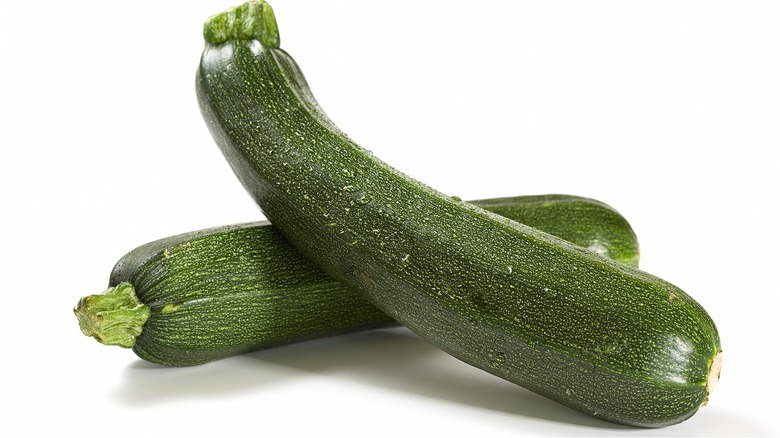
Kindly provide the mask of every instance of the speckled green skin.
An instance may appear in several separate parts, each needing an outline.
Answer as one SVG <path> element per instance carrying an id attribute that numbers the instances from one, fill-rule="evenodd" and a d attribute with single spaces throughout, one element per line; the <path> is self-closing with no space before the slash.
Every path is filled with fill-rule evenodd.
<path id="1" fill-rule="evenodd" d="M 459 359 L 585 413 L 614 422 L 636 426 L 657 427 L 677 423 L 692 416 L 706 400 L 710 365 L 721 348 L 715 325 L 701 306 L 682 290 L 658 278 L 438 192 L 398 172 L 353 142 L 329 121 L 316 104 L 295 62 L 281 49 L 252 40 L 230 39 L 224 42 L 207 42 L 197 74 L 197 91 L 203 117 L 235 173 L 272 223 L 292 244 L 331 276 L 360 290 L 368 300 L 422 337 Z"/>
<path id="2" fill-rule="evenodd" d="M 170 366 L 192 366 L 245 352 L 314 337 L 390 324 L 390 319 L 351 290 L 337 282 L 315 267 L 287 243 L 281 235 L 270 227 L 256 224 L 245 224 L 192 232 L 152 242 L 135 249 L 123 257 L 112 270 L 110 287 L 126 281 L 132 284 L 140 301 L 149 306 L 151 313 L 133 347 L 134 352 L 143 359 Z"/>
<path id="3" fill-rule="evenodd" d="M 244 352 L 306 339 L 395 324 L 393 320 L 368 302 L 357 292 L 332 279 L 307 260 L 267 223 L 253 223 L 212 228 L 157 240 L 134 249 L 120 259 L 111 272 L 110 287 L 129 281 L 134 286 L 137 297 L 151 309 L 151 317 L 138 330 L 131 345 L 138 356 L 149 361 L 172 366 L 193 366 Z M 543 230 L 553 229 L 558 236 L 584 246 L 606 248 L 607 252 L 630 263 L 638 259 L 636 237 L 628 222 L 611 207 L 595 200 L 567 195 L 541 195 L 482 200 L 472 202 Z M 576 214 L 580 221 L 568 220 Z"/>
<path id="4" fill-rule="evenodd" d="M 500 198 L 471 201 L 471 203 L 492 212 L 554 235 L 632 267 L 638 267 L 640 254 L 638 241 L 635 234 L 627 220 L 610 206 L 596 200 L 568 195 L 539 195 L 519 198 Z"/>

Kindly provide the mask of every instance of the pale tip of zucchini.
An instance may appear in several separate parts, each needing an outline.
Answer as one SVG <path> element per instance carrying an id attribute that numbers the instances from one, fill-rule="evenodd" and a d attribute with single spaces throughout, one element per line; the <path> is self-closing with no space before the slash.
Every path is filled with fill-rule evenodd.
<path id="1" fill-rule="evenodd" d="M 280 44 L 279 33 L 274 13 L 270 5 L 263 0 L 253 0 L 212 16 L 205 22 L 203 31 L 204 39 L 211 44 L 221 44 L 231 40 L 259 40 L 264 47 L 278 48 Z"/>
<path id="2" fill-rule="evenodd" d="M 722 350 L 716 354 L 711 363 L 707 379 L 705 388 L 706 394 L 704 402 L 703 401 L 702 406 L 704 406 L 708 403 L 709 396 L 714 390 L 720 378 L 722 362 Z"/>
<path id="3" fill-rule="evenodd" d="M 135 345 L 136 338 L 141 334 L 144 324 L 151 314 L 150 308 L 141 302 L 136 295 L 134 287 L 129 283 L 124 282 L 108 289 L 103 294 L 86 296 L 80 299 L 78 304 L 73 310 L 78 320 L 81 331 L 87 336 L 92 337 L 102 344 L 131 348 Z"/>

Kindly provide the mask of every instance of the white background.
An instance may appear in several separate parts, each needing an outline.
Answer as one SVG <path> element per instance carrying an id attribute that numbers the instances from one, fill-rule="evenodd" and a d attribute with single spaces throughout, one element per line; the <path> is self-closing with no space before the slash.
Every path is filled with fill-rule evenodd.
<path id="1" fill-rule="evenodd" d="M 91 436 L 347 436 L 706 435 L 780 435 L 777 420 L 778 208 L 780 125 L 780 1 L 434 1 L 274 1 L 283 47 L 298 60 L 323 108 L 351 137 L 406 173 L 445 192 L 468 199 L 525 194 L 568 193 L 597 198 L 614 206 L 632 222 L 642 245 L 642 268 L 677 284 L 699 300 L 718 323 L 724 350 L 723 377 L 709 404 L 685 424 L 658 430 L 626 429 L 586 417 L 456 361 L 402 329 L 358 334 L 265 351 L 184 370 L 144 364 L 129 350 L 105 347 L 81 334 L 71 310 L 80 296 L 102 292 L 114 262 L 128 250 L 156 238 L 211 226 L 260 219 L 260 213 L 232 175 L 201 120 L 194 94 L 194 73 L 202 49 L 201 26 L 205 17 L 236 4 L 232 1 L 5 1 L 0 8 L 0 125 L 2 206 L 2 351 L 0 435 L 7 437 L 76 434 Z"/>

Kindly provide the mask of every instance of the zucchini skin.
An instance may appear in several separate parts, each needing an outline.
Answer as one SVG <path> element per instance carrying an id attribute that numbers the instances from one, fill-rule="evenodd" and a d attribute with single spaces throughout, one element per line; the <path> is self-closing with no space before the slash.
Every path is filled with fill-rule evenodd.
<path id="1" fill-rule="evenodd" d="M 109 286 L 113 287 L 126 282 L 132 284 L 139 299 L 152 310 L 133 346 L 133 351 L 142 359 L 169 366 L 193 366 L 242 353 L 310 338 L 390 325 L 392 320 L 353 291 L 323 273 L 290 246 L 283 237 L 270 226 L 258 224 L 242 224 L 198 231 L 154 241 L 135 249 L 120 259 L 112 270 Z"/>
<path id="2" fill-rule="evenodd" d="M 640 254 L 638 240 L 628 221 L 613 208 L 605 203 L 592 199 L 569 195 L 553 195 L 522 196 L 522 203 L 516 198 L 499 198 L 471 201 L 471 204 L 529 226 L 536 228 L 629 266 L 638 267 Z"/>
<path id="3" fill-rule="evenodd" d="M 296 248 L 333 277 L 361 291 L 368 300 L 425 339 L 463 361 L 585 413 L 616 423 L 646 427 L 662 427 L 688 419 L 705 403 L 719 371 L 721 352 L 719 335 L 711 318 L 695 300 L 672 284 L 532 228 L 442 194 L 387 165 L 344 135 L 320 110 L 293 59 L 267 38 L 247 38 L 233 31 L 220 39 L 208 38 L 213 21 L 205 25 L 206 44 L 195 82 L 203 118 L 235 174 L 272 223 Z"/>
<path id="4" fill-rule="evenodd" d="M 211 228 L 156 240 L 134 249 L 120 259 L 111 272 L 109 288 L 126 282 L 132 285 L 138 298 L 151 312 L 132 348 L 141 359 L 169 366 L 193 366 L 241 353 L 312 338 L 398 324 L 366 300 L 357 292 L 328 276 L 296 250 L 268 223 L 248 223 Z M 543 229 L 553 227 L 560 237 L 585 245 L 596 246 L 632 262 L 638 259 L 636 236 L 625 218 L 607 205 L 596 200 L 568 195 L 541 195 L 473 201 L 513 220 L 521 220 Z M 580 221 L 569 221 L 574 214 Z"/>

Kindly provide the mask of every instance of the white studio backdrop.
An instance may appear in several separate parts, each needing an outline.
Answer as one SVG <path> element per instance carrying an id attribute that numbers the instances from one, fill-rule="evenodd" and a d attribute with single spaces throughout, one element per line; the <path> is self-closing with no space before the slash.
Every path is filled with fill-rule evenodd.
<path id="1" fill-rule="evenodd" d="M 226 0 L 178 2 L 9 1 L 0 6 L 0 121 L 3 252 L 2 387 L 1 436 L 40 436 L 79 433 L 124 436 L 471 436 L 778 435 L 775 416 L 777 311 L 778 209 L 780 122 L 780 3 L 772 1 L 417 1 L 380 2 L 348 0 L 274 2 L 283 47 L 298 61 L 322 107 L 350 137 L 404 172 L 448 194 L 470 199 L 527 194 L 569 193 L 600 199 L 618 209 L 633 225 L 642 246 L 641 268 L 676 284 L 700 301 L 718 324 L 724 350 L 723 377 L 708 406 L 683 424 L 659 430 L 630 430 L 586 417 L 452 359 L 402 328 L 302 343 L 185 369 L 162 368 L 140 361 L 131 351 L 105 347 L 81 334 L 71 310 L 81 296 L 103 291 L 115 260 L 134 247 L 161 237 L 213 226 L 257 220 L 263 217 L 231 173 L 201 120 L 194 93 L 194 74 L 202 48 L 201 25 L 208 16 L 237 4 Z"/>

